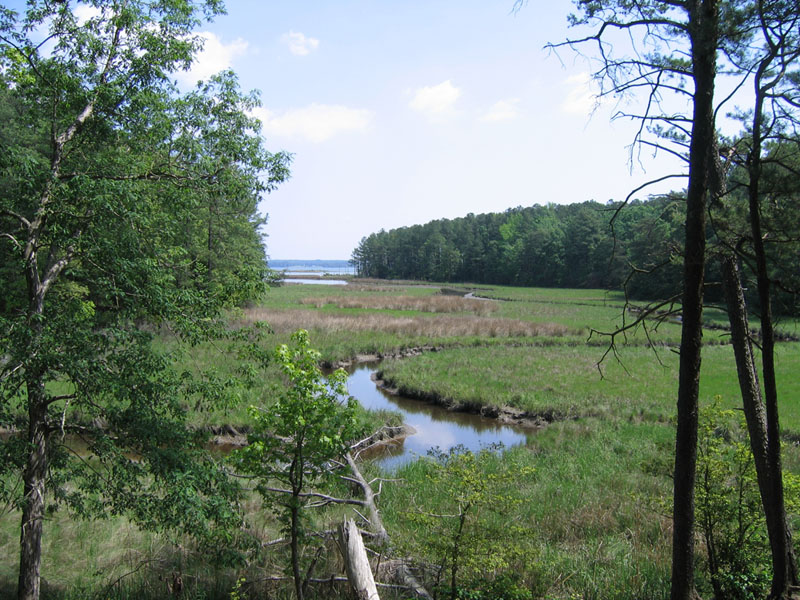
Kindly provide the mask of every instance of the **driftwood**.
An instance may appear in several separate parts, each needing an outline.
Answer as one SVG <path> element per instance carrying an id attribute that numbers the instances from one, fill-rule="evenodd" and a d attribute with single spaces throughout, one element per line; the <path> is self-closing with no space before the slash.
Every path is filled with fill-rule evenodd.
<path id="1" fill-rule="evenodd" d="M 340 541 L 346 569 L 348 581 L 358 600 L 380 600 L 363 541 L 360 532 L 352 519 L 346 518 L 339 528 Z"/>
<path id="2" fill-rule="evenodd" d="M 368 516 L 362 516 L 368 523 L 372 533 L 382 551 L 386 553 L 391 553 L 390 539 L 382 521 L 376 502 L 376 494 L 373 490 L 371 484 L 364 478 L 351 454 L 347 453 L 345 457 L 352 473 L 354 478 L 344 478 L 358 485 L 361 489 L 364 497 L 363 504 Z M 432 600 L 431 596 L 415 577 L 404 561 L 393 561 L 395 564 L 394 575 L 397 581 L 405 588 L 412 590 L 416 596 L 425 600 Z"/>
<path id="3" fill-rule="evenodd" d="M 354 478 L 346 478 L 360 487 L 364 496 L 363 505 L 366 509 L 368 514 L 366 518 L 375 537 L 379 546 L 388 546 L 389 542 L 389 537 L 383 524 L 382 519 L 376 505 L 376 495 L 373 490 L 370 483 L 365 480 L 351 454 L 347 453 L 345 457 L 352 473 Z"/>

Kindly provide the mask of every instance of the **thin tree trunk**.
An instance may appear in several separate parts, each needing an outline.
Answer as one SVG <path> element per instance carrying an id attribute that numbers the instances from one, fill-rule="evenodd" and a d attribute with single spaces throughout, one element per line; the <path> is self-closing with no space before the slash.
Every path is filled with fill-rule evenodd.
<path id="1" fill-rule="evenodd" d="M 695 596 L 694 583 L 694 531 L 695 487 L 697 452 L 699 388 L 702 338 L 702 313 L 706 239 L 705 234 L 705 216 L 711 155 L 716 135 L 714 123 L 713 99 L 716 64 L 718 12 L 717 0 L 695 0 L 688 5 L 694 84 L 695 84 L 687 202 L 682 309 L 682 321 L 674 481 L 673 514 L 673 543 L 671 585 L 671 600 L 689 600 Z"/>
<path id="2" fill-rule="evenodd" d="M 734 257 L 730 256 L 722 261 L 723 279 L 731 329 L 731 333 L 744 409 L 757 476 L 767 527 L 772 555 L 773 575 L 770 598 L 783 598 L 787 596 L 790 579 L 791 548 L 788 544 L 786 516 L 782 497 L 775 498 L 775 469 L 769 447 L 768 418 L 762 397 L 749 335 L 749 328 L 744 296 Z"/>
<path id="3" fill-rule="evenodd" d="M 44 518 L 45 500 L 45 483 L 48 466 L 47 461 L 47 444 L 48 436 L 46 415 L 47 405 L 45 399 L 44 384 L 39 380 L 35 379 L 27 384 L 29 406 L 28 455 L 23 477 L 24 491 L 20 538 L 20 558 L 18 588 L 18 600 L 38 600 L 40 593 L 41 542 Z"/>
<path id="4" fill-rule="evenodd" d="M 297 600 L 303 600 L 303 577 L 300 568 L 299 537 L 299 497 L 293 495 L 292 499 L 290 533 L 290 541 L 292 569 L 296 595 Z"/>
<path id="5" fill-rule="evenodd" d="M 796 585 L 798 581 L 797 566 L 785 511 L 777 388 L 774 361 L 774 336 L 770 284 L 761 224 L 760 204 L 761 152 L 762 142 L 761 125 L 763 113 L 764 90 L 756 88 L 757 101 L 753 121 L 753 148 L 748 159 L 749 184 L 748 189 L 749 216 L 755 257 L 757 281 L 761 318 L 762 354 L 762 369 L 766 415 L 768 466 L 770 472 L 769 509 L 765 506 L 765 513 L 772 513 L 774 523 L 768 525 L 773 562 L 773 577 L 770 598 L 787 598 L 790 585 Z M 758 74 L 762 75 L 761 67 Z"/>
<path id="6" fill-rule="evenodd" d="M 451 600 L 456 600 L 457 596 L 457 575 L 459 563 L 460 546 L 461 538 L 463 534 L 463 530 L 467 514 L 466 509 L 462 509 L 459 518 L 459 522 L 457 534 L 454 540 L 451 559 L 451 587 L 450 596 Z"/>

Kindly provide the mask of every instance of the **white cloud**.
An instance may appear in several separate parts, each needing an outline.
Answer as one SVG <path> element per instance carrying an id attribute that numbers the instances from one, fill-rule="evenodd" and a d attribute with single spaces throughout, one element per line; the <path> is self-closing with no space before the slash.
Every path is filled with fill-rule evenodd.
<path id="1" fill-rule="evenodd" d="M 281 41 L 288 46 L 291 53 L 297 56 L 306 56 L 319 47 L 319 40 L 311 37 L 306 37 L 303 33 L 291 31 L 281 36 Z"/>
<path id="2" fill-rule="evenodd" d="M 326 141 L 339 134 L 350 132 L 362 132 L 368 130 L 374 114 L 367 109 L 356 109 L 338 105 L 327 105 L 314 103 L 306 107 L 291 109 L 278 114 L 263 108 L 256 109 L 253 114 L 262 121 L 264 134 L 293 138 L 301 138 L 317 143 Z"/>
<path id="3" fill-rule="evenodd" d="M 501 100 L 492 105 L 488 111 L 481 118 L 481 120 L 491 122 L 507 121 L 516 119 L 519 115 L 518 105 L 520 101 L 519 97 L 506 100 Z"/>
<path id="4" fill-rule="evenodd" d="M 98 17 L 103 13 L 100 9 L 90 5 L 80 3 L 75 6 L 73 12 L 78 24 L 82 26 L 83 25 L 92 18 Z"/>
<path id="5" fill-rule="evenodd" d="M 226 45 L 216 34 L 209 32 L 200 32 L 199 36 L 203 39 L 203 49 L 196 57 L 189 71 L 182 71 L 177 74 L 177 79 L 186 85 L 193 86 L 199 80 L 208 80 L 210 76 L 232 67 L 235 58 L 245 54 L 248 49 L 248 42 L 239 37 Z"/>
<path id="6" fill-rule="evenodd" d="M 428 86 L 417 89 L 414 93 L 414 96 L 409 105 L 413 109 L 418 111 L 433 119 L 444 117 L 454 114 L 455 110 L 455 104 L 461 95 L 461 90 L 453 85 L 449 79 L 442 83 L 434 86 Z"/>
<path id="7" fill-rule="evenodd" d="M 566 97 L 561 104 L 561 110 L 566 113 L 571 114 L 578 114 L 587 116 L 593 111 L 597 104 L 597 95 L 593 90 L 592 79 L 589 73 L 584 72 L 572 76 L 564 81 L 564 85 L 569 88 Z"/>

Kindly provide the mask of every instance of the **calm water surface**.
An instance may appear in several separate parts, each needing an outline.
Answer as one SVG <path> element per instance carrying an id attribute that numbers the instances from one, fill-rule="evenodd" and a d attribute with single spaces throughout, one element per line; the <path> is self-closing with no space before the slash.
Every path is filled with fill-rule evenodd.
<path id="1" fill-rule="evenodd" d="M 313 279 L 297 278 L 293 277 L 291 278 L 286 278 L 282 280 L 283 283 L 296 284 L 308 284 L 331 285 L 346 285 L 347 281 L 343 280 L 329 279 Z"/>
<path id="2" fill-rule="evenodd" d="M 445 451 L 459 444 L 474 452 L 492 444 L 502 443 L 506 447 L 525 444 L 527 437 L 523 429 L 501 424 L 495 420 L 468 413 L 450 412 L 440 407 L 420 401 L 389 394 L 377 387 L 370 377 L 376 368 L 377 364 L 365 364 L 355 367 L 347 382 L 349 394 L 357 398 L 361 405 L 368 409 L 385 409 L 402 413 L 404 422 L 415 429 L 416 433 L 397 443 L 385 446 L 385 451 L 374 459 L 387 470 L 393 470 L 404 464 L 427 454 L 430 449 L 438 447 Z"/>

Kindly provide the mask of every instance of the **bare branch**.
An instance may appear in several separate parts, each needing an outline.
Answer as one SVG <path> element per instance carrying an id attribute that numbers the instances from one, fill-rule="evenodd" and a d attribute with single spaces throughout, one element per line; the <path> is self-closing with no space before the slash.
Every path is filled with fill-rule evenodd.
<path id="1" fill-rule="evenodd" d="M 315 492 L 303 492 L 294 495 L 305 498 L 317 498 L 325 501 L 318 505 L 330 504 L 351 504 L 361 506 L 366 506 L 364 501 L 355 499 L 339 498 L 324 494 Z M 261 489 L 268 491 L 290 495 L 295 493 L 291 490 L 264 486 Z"/>
<path id="2" fill-rule="evenodd" d="M 6 209 L 0 209 L 0 215 L 4 215 L 9 216 L 19 221 L 21 225 L 25 228 L 29 228 L 31 224 L 29 220 L 20 214 L 10 210 Z"/>

